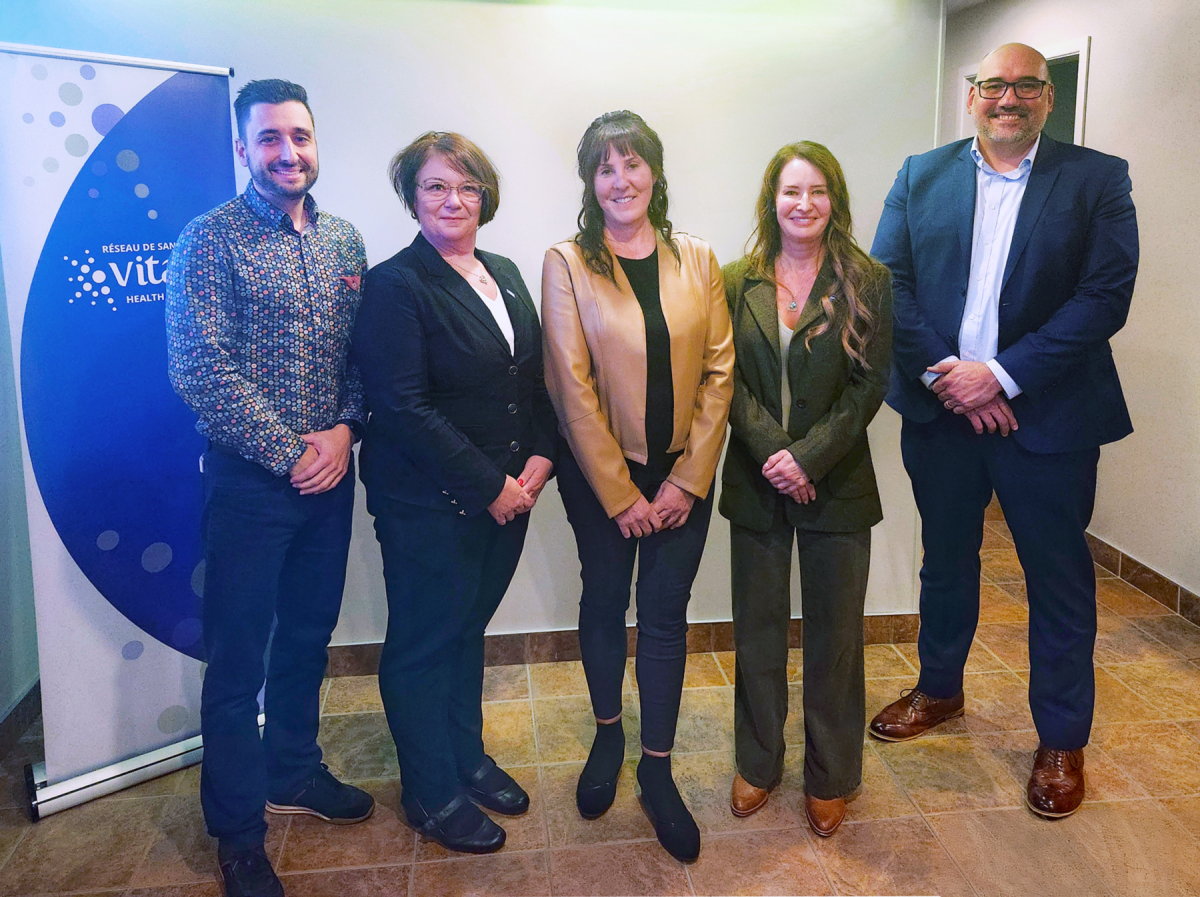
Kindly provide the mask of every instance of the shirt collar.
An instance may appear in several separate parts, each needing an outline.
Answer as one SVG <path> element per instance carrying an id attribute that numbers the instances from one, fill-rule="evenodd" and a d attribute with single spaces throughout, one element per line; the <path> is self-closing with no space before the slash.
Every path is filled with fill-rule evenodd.
<path id="1" fill-rule="evenodd" d="M 252 180 L 247 186 L 242 196 L 247 204 L 257 215 L 268 223 L 282 227 L 287 230 L 294 230 L 291 217 L 266 201 L 257 190 Z M 318 210 L 315 200 L 311 194 L 306 194 L 304 200 L 304 208 L 308 227 L 317 227 L 318 219 Z"/>
<path id="2" fill-rule="evenodd" d="M 997 172 L 989 165 L 980 152 L 978 142 L 978 135 L 973 139 L 970 152 L 973 159 L 978 168 L 986 174 L 997 175 L 1012 180 L 1018 180 L 1026 177 L 1031 169 L 1040 144 L 1041 135 L 1040 133 L 1028 152 L 1015 169 L 1003 173 Z"/>

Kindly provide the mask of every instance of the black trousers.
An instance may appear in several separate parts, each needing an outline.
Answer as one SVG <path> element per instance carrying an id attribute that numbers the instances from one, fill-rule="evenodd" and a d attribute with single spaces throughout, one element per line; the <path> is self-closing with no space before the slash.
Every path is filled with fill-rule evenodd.
<path id="1" fill-rule="evenodd" d="M 579 633 L 582 659 L 594 713 L 598 719 L 610 719 L 622 713 L 621 692 L 627 649 L 625 617 L 629 604 L 635 558 L 638 565 L 636 605 L 638 633 L 636 666 L 641 712 L 641 744 L 654 752 L 669 752 L 673 747 L 686 662 L 687 606 L 704 547 L 712 509 L 713 495 L 695 501 L 685 525 L 643 537 L 623 538 L 617 525 L 605 512 L 565 443 L 559 451 L 558 484 L 567 515 L 576 537 L 583 586 L 580 602 Z M 662 480 L 630 465 L 634 480 L 648 500 L 652 500 Z"/>
<path id="2" fill-rule="evenodd" d="M 380 500 L 371 505 L 382 556 L 389 615 L 379 674 L 380 692 L 400 764 L 404 805 L 432 812 L 441 808 L 458 794 L 460 774 L 475 771 L 483 760 L 482 692 L 485 630 L 513 577 L 523 546 L 530 515 L 523 514 L 501 527 L 485 512 L 472 516 Z"/>
<path id="3" fill-rule="evenodd" d="M 1094 566 L 1084 534 L 1093 512 L 1099 448 L 1042 455 L 1024 449 L 1012 436 L 976 435 L 963 417 L 945 413 L 926 425 L 903 420 L 901 451 L 922 520 L 923 563 L 921 573 L 919 656 L 922 663 L 918 688 L 935 698 L 951 697 L 962 689 L 963 671 L 978 621 L 984 511 L 994 490 L 1004 511 L 1026 579 L 1029 607 L 1030 707 L 1041 742 L 1051 749 L 1072 750 L 1084 747 L 1089 739 L 1094 706 L 1093 650 L 1097 631 Z"/>
<path id="4" fill-rule="evenodd" d="M 316 742 L 319 725 L 319 694 L 327 663 L 326 649 L 340 612 L 351 532 L 355 482 L 353 455 L 347 472 L 335 489 L 316 495 L 301 496 L 287 478 L 227 452 L 211 449 L 205 454 L 203 475 L 205 498 L 202 525 L 205 548 L 203 634 L 208 664 L 202 685 L 201 724 L 204 748 L 200 795 L 208 832 L 224 844 L 238 848 L 262 844 L 266 833 L 265 800 L 289 801 L 304 778 L 318 769 L 323 754 Z M 266 726 L 260 738 L 258 695 L 265 682 Z"/>
<path id="5" fill-rule="evenodd" d="M 785 748 L 783 730 L 788 710 L 787 661 L 790 596 L 791 551 L 794 537 L 799 557 L 803 622 L 803 707 L 805 734 L 805 792 L 819 799 L 830 800 L 853 792 L 861 782 L 865 707 L 863 617 L 870 558 L 870 532 L 830 533 L 794 529 L 785 519 L 781 495 L 770 530 L 764 533 L 731 524 L 732 598 L 735 646 L 735 755 L 738 772 L 752 785 L 772 790 L 781 781 Z"/>

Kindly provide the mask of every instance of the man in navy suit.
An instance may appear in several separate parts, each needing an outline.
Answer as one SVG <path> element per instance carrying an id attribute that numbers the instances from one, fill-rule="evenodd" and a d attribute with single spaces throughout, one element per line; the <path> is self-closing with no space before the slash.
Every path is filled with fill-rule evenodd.
<path id="1" fill-rule="evenodd" d="M 922 520 L 924 556 L 921 574 L 920 678 L 915 689 L 881 711 L 869 726 L 875 737 L 904 741 L 964 712 L 963 671 L 978 620 L 983 511 L 996 491 L 1026 576 L 1030 623 L 1030 706 L 1040 740 L 1027 790 L 1027 804 L 1044 817 L 1066 816 L 1084 799 L 1083 750 L 1089 739 L 1095 692 L 1092 658 L 1096 632 L 1095 576 L 1085 534 L 1093 510 L 1100 445 L 1121 439 L 1133 430 L 1107 341 L 1125 324 L 1137 271 L 1138 236 L 1126 161 L 1054 140 L 1040 133 L 1055 100 L 1046 59 L 1030 46 L 1008 43 L 984 57 L 967 101 L 978 135 L 906 160 L 888 197 L 872 251 L 894 273 L 894 371 L 887 403 L 903 415 L 902 454 Z"/>

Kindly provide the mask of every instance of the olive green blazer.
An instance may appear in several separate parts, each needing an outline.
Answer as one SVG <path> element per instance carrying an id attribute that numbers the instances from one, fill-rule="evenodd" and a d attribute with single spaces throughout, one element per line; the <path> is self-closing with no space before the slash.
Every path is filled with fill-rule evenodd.
<path id="1" fill-rule="evenodd" d="M 748 260 L 744 258 L 723 268 L 726 296 L 733 325 L 736 360 L 733 397 L 730 413 L 731 437 L 723 469 L 719 512 L 733 523 L 764 533 L 771 527 L 779 494 L 760 472 L 764 463 L 774 453 L 786 447 L 815 485 L 817 498 L 807 506 L 785 497 L 786 518 L 794 527 L 825 532 L 854 532 L 867 530 L 883 517 L 866 431 L 889 388 L 892 322 L 890 277 L 884 271 L 875 290 L 862 298 L 880 324 L 876 335 L 865 348 L 869 369 L 852 361 L 841 344 L 841 317 L 806 347 L 806 333 L 826 319 L 821 298 L 830 295 L 836 312 L 844 311 L 832 265 L 826 259 L 801 314 L 789 350 L 789 383 L 793 403 L 787 431 L 782 428 L 780 350 L 775 289 L 771 283 L 747 277 Z"/>

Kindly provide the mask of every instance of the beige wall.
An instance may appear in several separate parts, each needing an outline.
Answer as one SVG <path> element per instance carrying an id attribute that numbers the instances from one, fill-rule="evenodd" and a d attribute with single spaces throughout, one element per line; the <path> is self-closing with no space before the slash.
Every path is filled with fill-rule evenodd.
<path id="1" fill-rule="evenodd" d="M 1141 264 L 1130 319 L 1112 343 L 1136 433 L 1103 451 L 1093 533 L 1190 590 L 1200 592 L 1200 350 L 1200 184 L 1196 154 L 1200 132 L 1200 5 L 1188 0 L 996 0 L 952 14 L 947 21 L 941 141 L 955 138 L 959 66 L 977 62 L 989 49 L 1010 40 L 1044 48 L 1089 35 L 1092 41 L 1085 144 L 1129 160 L 1140 226 Z"/>

